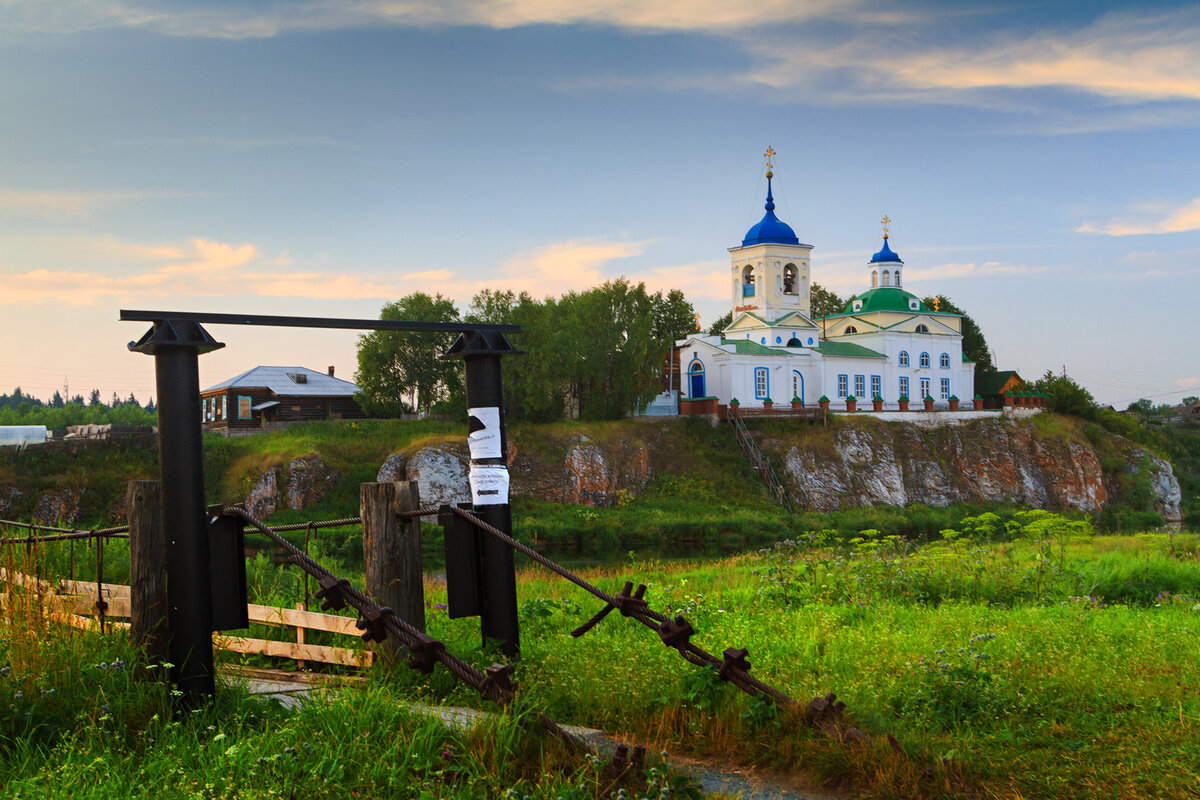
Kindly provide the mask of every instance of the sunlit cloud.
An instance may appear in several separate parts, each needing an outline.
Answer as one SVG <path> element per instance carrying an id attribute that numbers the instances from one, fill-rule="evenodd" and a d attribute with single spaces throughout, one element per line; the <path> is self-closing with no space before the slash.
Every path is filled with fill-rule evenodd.
<path id="1" fill-rule="evenodd" d="M 67 192 L 36 190 L 0 190 L 0 209 L 11 215 L 31 217 L 54 218 L 85 216 L 122 202 L 150 199 L 162 199 L 184 197 L 183 193 L 163 192 Z"/>
<path id="2" fill-rule="evenodd" d="M 1178 388 L 1187 389 L 1200 387 L 1200 376 L 1193 376 L 1191 377 L 1181 378 L 1176 380 L 1175 382 Z"/>
<path id="3" fill-rule="evenodd" d="M 1186 205 L 1159 215 L 1157 220 L 1139 220 L 1131 218 L 1117 218 L 1098 226 L 1091 223 L 1085 223 L 1077 228 L 1077 232 L 1106 234 L 1112 236 L 1175 233 L 1200 229 L 1200 198 L 1196 198 Z"/>

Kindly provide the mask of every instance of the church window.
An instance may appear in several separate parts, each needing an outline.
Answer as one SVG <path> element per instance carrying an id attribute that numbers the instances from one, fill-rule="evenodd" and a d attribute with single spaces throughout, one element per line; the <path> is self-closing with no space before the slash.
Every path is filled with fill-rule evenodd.
<path id="1" fill-rule="evenodd" d="M 920 356 L 920 368 L 930 368 L 930 355 L 926 352 L 922 352 Z"/>
<path id="2" fill-rule="evenodd" d="M 761 344 L 764 344 L 765 346 L 766 341 L 766 337 L 761 337 L 760 340 Z"/>
<path id="3" fill-rule="evenodd" d="M 878 271 L 872 271 L 871 276 L 871 284 L 873 288 L 878 286 L 879 275 Z"/>
<path id="4" fill-rule="evenodd" d="M 950 359 L 948 353 L 942 353 L 940 356 L 939 362 L 941 368 L 948 369 L 950 366 Z"/>
<path id="5" fill-rule="evenodd" d="M 925 398 L 930 396 L 930 378 L 920 378 L 921 397 L 922 401 Z"/>
<path id="6" fill-rule="evenodd" d="M 865 397 L 865 375 L 854 375 L 854 391 L 855 397 L 860 399 Z"/>
<path id="7" fill-rule="evenodd" d="M 882 276 L 882 286 L 891 286 L 891 274 L 889 270 L 884 270 Z"/>
<path id="8" fill-rule="evenodd" d="M 876 397 L 882 397 L 881 380 L 881 376 L 877 375 L 871 375 L 871 396 L 873 400 Z"/>
<path id="9" fill-rule="evenodd" d="M 769 397 L 768 369 L 764 367 L 755 368 L 755 395 L 756 399 L 765 399 Z"/>
<path id="10" fill-rule="evenodd" d="M 807 341 L 810 346 L 813 345 L 814 341 L 815 340 L 811 337 L 809 337 Z"/>
<path id="11" fill-rule="evenodd" d="M 949 378 L 942 378 L 940 381 L 940 389 L 941 399 L 945 400 L 949 398 L 950 394 L 950 382 Z"/>
<path id="12" fill-rule="evenodd" d="M 908 398 L 909 394 L 909 378 L 905 376 L 899 378 L 899 388 L 900 396 Z"/>
<path id="13" fill-rule="evenodd" d="M 924 324 L 920 324 L 916 326 L 915 332 L 919 334 L 925 334 L 929 333 L 928 327 Z"/>
<path id="14" fill-rule="evenodd" d="M 791 295 L 798 294 L 797 285 L 797 270 L 794 264 L 789 263 L 784 267 L 783 276 L 783 293 Z"/>
<path id="15" fill-rule="evenodd" d="M 755 293 L 754 283 L 755 283 L 754 271 L 752 265 L 746 265 L 742 272 L 743 297 L 752 297 Z"/>
<path id="16" fill-rule="evenodd" d="M 856 326 L 850 325 L 845 329 L 844 334 L 854 334 L 858 332 Z"/>
<path id="17" fill-rule="evenodd" d="M 898 358 L 899 366 L 904 367 L 910 366 L 910 359 L 908 351 L 901 351 Z"/>
<path id="18" fill-rule="evenodd" d="M 801 405 L 803 408 L 804 394 L 804 382 L 802 374 L 798 371 L 793 371 L 792 379 L 793 397 L 800 399 Z"/>
<path id="19" fill-rule="evenodd" d="M 838 398 L 845 398 L 848 394 L 848 375 L 840 374 L 837 379 L 838 385 Z"/>
<path id="20" fill-rule="evenodd" d="M 780 344 L 782 343 L 782 339 L 780 336 L 776 336 L 776 344 Z"/>
<path id="21" fill-rule="evenodd" d="M 803 346 L 802 342 L 798 338 L 793 335 L 787 343 L 786 347 L 801 347 Z"/>
<path id="22" fill-rule="evenodd" d="M 895 276 L 895 286 L 901 286 L 900 274 L 900 270 L 897 268 L 894 274 Z"/>

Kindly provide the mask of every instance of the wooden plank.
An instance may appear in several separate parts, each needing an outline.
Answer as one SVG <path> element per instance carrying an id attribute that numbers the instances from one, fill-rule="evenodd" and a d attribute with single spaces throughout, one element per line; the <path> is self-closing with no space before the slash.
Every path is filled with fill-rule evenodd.
<path id="1" fill-rule="evenodd" d="M 362 633 L 356 626 L 356 618 L 332 615 L 315 612 L 250 604 L 248 608 L 250 621 L 286 627 L 301 627 L 312 630 L 358 636 Z"/>
<path id="2" fill-rule="evenodd" d="M 65 580 L 60 580 L 61 593 L 90 596 L 94 597 L 96 592 L 96 582 Z M 130 589 L 129 585 L 102 583 L 104 596 L 106 600 L 112 597 L 130 597 Z"/>
<path id="3" fill-rule="evenodd" d="M 350 666 L 370 666 L 373 660 L 373 654 L 369 651 L 304 644 L 237 637 L 215 636 L 213 641 L 216 648 L 234 652 L 272 656 Z"/>

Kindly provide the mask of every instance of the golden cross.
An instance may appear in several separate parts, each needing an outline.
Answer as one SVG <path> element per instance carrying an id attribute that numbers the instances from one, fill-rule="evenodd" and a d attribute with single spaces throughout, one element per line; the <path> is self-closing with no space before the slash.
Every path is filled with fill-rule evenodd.
<path id="1" fill-rule="evenodd" d="M 885 214 L 881 221 L 881 223 L 883 226 L 884 237 L 887 238 L 888 234 L 888 227 L 891 221 L 891 219 Z"/>
<path id="2" fill-rule="evenodd" d="M 935 311 L 940 311 L 940 297 L 934 296 L 932 303 Z"/>
<path id="3" fill-rule="evenodd" d="M 769 146 L 764 154 L 764 158 L 766 158 L 766 166 L 768 170 L 772 169 L 771 160 L 776 153 L 771 146 Z"/>

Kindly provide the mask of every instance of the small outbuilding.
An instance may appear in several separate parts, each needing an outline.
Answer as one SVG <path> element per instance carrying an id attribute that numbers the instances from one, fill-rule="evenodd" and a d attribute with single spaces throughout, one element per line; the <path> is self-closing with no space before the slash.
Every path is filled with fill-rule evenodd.
<path id="1" fill-rule="evenodd" d="M 326 373 L 304 367 L 258 366 L 201 392 L 202 419 L 205 429 L 226 428 L 230 430 L 262 428 L 264 423 L 363 418 L 364 414 L 355 397 L 359 390 L 356 384 L 335 377 L 333 366 Z"/>

